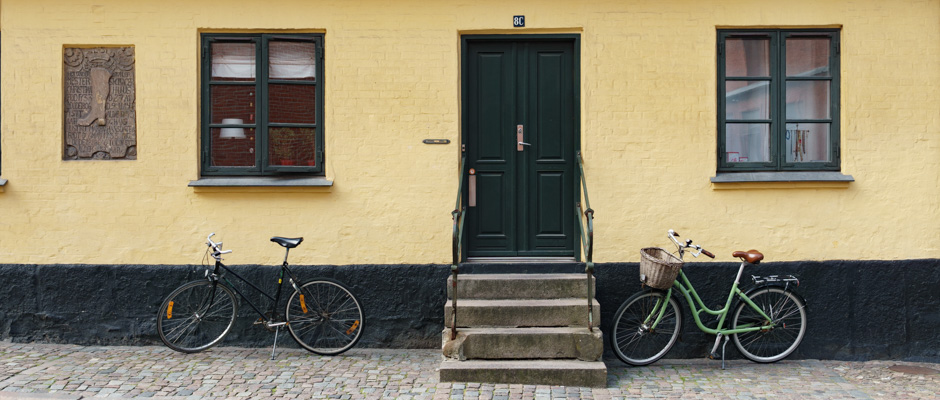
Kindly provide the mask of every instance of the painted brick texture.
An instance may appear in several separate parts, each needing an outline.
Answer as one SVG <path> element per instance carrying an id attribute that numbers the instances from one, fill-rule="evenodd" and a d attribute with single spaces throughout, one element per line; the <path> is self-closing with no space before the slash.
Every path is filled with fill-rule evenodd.
<path id="1" fill-rule="evenodd" d="M 46 1 L 6 0 L 0 3 L 0 67 L 2 178 L 9 181 L 0 194 L 0 257 L 3 263 L 44 264 L 186 264 L 199 262 L 204 236 L 215 231 L 235 253 L 226 260 L 236 264 L 278 264 L 282 251 L 266 241 L 271 235 L 304 236 L 307 240 L 290 258 L 299 264 L 418 264 L 450 262 L 451 211 L 456 194 L 460 136 L 460 38 L 461 34 L 576 33 L 581 35 L 581 144 L 596 222 L 597 262 L 635 261 L 637 248 L 665 244 L 665 229 L 686 231 L 728 260 L 731 249 L 760 248 L 771 260 L 939 258 L 940 234 L 940 1 L 794 1 L 783 3 L 678 0 L 633 2 L 359 1 L 188 2 L 184 1 Z M 842 172 L 856 178 L 850 185 L 792 184 L 712 185 L 717 159 L 716 29 L 732 27 L 841 27 L 841 108 Z M 324 32 L 324 141 L 326 177 L 335 183 L 330 189 L 272 188 L 194 189 L 186 185 L 200 176 L 200 32 Z M 138 152 L 136 161 L 62 161 L 63 47 L 133 45 L 136 53 Z M 512 15 L 526 15 L 526 29 L 512 29 Z M 451 139 L 451 145 L 424 145 L 426 138 Z"/>

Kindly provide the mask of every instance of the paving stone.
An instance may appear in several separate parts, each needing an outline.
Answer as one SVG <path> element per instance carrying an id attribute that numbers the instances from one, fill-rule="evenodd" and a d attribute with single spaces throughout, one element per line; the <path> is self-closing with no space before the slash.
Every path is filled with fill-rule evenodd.
<path id="1" fill-rule="evenodd" d="M 786 360 L 772 364 L 757 364 L 740 360 L 728 361 L 726 370 L 720 370 L 720 362 L 704 360 L 662 360 L 647 367 L 627 367 L 617 361 L 608 360 L 607 388 L 593 388 L 471 382 L 439 383 L 440 350 L 418 350 L 354 349 L 340 356 L 326 357 L 295 349 L 281 349 L 276 360 L 270 361 L 270 349 L 214 348 L 201 353 L 186 355 L 161 347 L 106 347 L 0 342 L 0 399 L 71 399 L 101 397 L 131 399 L 217 399 L 238 398 L 307 399 L 311 398 L 366 399 L 394 398 L 407 399 L 621 399 L 625 398 L 740 399 L 936 399 L 940 389 L 939 364 L 890 361 L 853 362 L 808 360 Z"/>

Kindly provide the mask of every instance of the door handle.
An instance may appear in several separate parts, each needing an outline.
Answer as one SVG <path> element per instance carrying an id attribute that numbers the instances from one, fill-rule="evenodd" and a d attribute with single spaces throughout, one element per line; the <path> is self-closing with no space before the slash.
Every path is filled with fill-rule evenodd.
<path id="1" fill-rule="evenodd" d="M 474 168 L 469 169 L 469 180 L 468 184 L 469 188 L 468 193 L 468 207 L 476 207 L 476 172 Z"/>
<path id="2" fill-rule="evenodd" d="M 524 150 L 524 146 L 531 146 L 531 144 L 524 142 L 524 127 L 522 124 L 518 124 L 520 125 L 517 125 L 517 151 L 521 151 L 520 152 Z"/>

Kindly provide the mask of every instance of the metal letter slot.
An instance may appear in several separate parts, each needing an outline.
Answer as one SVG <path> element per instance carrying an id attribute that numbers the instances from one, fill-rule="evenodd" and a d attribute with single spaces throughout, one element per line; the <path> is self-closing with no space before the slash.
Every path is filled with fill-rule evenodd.
<path id="1" fill-rule="evenodd" d="M 524 146 L 530 146 L 531 144 L 524 142 L 524 129 L 522 124 L 518 124 L 520 125 L 517 125 L 517 151 L 521 151 L 520 152 L 524 150 Z"/>
<path id="2" fill-rule="evenodd" d="M 468 207 L 476 207 L 476 180 L 475 169 L 471 168 L 469 171 L 469 180 L 468 203 Z"/>

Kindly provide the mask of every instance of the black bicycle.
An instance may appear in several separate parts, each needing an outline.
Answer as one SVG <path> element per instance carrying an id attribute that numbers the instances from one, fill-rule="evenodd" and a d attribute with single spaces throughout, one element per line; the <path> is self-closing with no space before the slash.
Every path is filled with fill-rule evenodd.
<path id="1" fill-rule="evenodd" d="M 324 355 L 335 355 L 343 353 L 353 347 L 362 336 L 364 315 L 359 301 L 345 285 L 332 279 L 320 278 L 301 284 L 289 267 L 287 259 L 290 249 L 297 247 L 304 238 L 271 237 L 271 241 L 287 249 L 281 269 L 276 292 L 273 296 L 239 275 L 223 264 L 221 256 L 233 250 L 221 250 L 222 242 L 212 242 L 212 233 L 207 238 L 207 254 L 215 259 L 215 268 L 206 267 L 205 278 L 187 283 L 174 290 L 163 302 L 158 312 L 157 329 L 161 340 L 171 349 L 186 353 L 193 353 L 205 350 L 219 343 L 231 330 L 235 321 L 239 305 L 235 295 L 241 297 L 260 317 L 255 323 L 275 333 L 272 360 L 276 351 L 278 331 L 285 326 L 295 341 L 302 347 L 314 353 Z M 226 272 L 271 300 L 270 312 L 264 313 L 253 303 L 227 278 Z M 288 299 L 283 314 L 277 311 L 285 279 L 294 291 Z"/>

